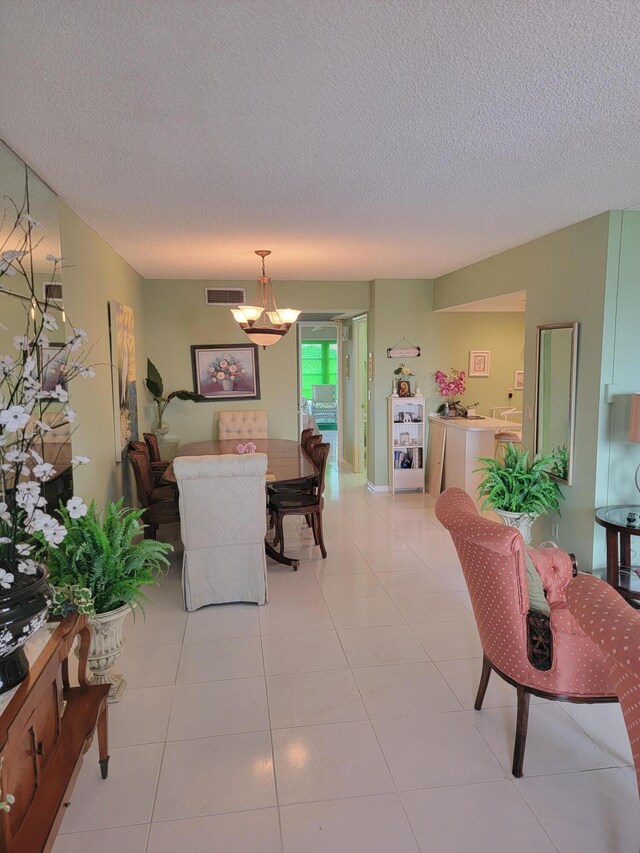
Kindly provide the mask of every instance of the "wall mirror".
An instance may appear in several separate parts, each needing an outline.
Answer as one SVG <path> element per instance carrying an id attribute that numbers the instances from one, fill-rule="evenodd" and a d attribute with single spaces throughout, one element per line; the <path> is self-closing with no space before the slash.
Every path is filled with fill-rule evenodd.
<path id="1" fill-rule="evenodd" d="M 578 323 L 570 323 L 542 325 L 537 327 L 537 360 L 535 428 L 535 453 L 555 454 L 556 460 L 548 472 L 559 481 L 571 486 L 573 471 L 575 413 L 577 346 L 578 340 Z"/>
<path id="2" fill-rule="evenodd" d="M 3 217 L 1 234 L 2 250 L 15 248 L 14 244 L 4 243 L 16 219 L 16 208 L 21 209 L 40 224 L 32 230 L 32 250 L 33 278 L 37 299 L 42 302 L 47 288 L 47 311 L 54 316 L 57 328 L 47 332 L 51 346 L 47 355 L 55 368 L 55 344 L 64 343 L 71 330 L 66 321 L 62 296 L 62 284 L 59 273 L 53 281 L 53 264 L 46 255 L 61 256 L 57 196 L 9 147 L 0 142 L 0 205 Z M 12 339 L 17 335 L 28 335 L 31 327 L 31 296 L 27 282 L 20 274 L 11 275 L 3 274 L 0 278 L 0 354 L 17 355 Z M 71 426 L 65 426 L 51 433 L 41 451 L 43 457 L 54 465 L 57 472 L 68 480 L 71 476 Z M 55 400 L 40 404 L 44 421 L 55 419 L 63 404 Z M 54 492 L 57 484 L 52 482 L 45 491 Z"/>

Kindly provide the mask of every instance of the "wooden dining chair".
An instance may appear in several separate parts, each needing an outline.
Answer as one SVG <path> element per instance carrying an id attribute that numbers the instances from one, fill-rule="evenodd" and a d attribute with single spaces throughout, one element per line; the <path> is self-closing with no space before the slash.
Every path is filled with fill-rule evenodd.
<path id="1" fill-rule="evenodd" d="M 131 442 L 127 455 L 135 477 L 138 500 L 144 511 L 142 520 L 146 526 L 144 532 L 145 538 L 156 539 L 158 527 L 163 524 L 180 521 L 177 500 L 172 486 L 154 487 L 149 461 L 148 452 L 133 448 Z"/>
<path id="2" fill-rule="evenodd" d="M 280 554 L 284 554 L 284 541 L 283 520 L 285 516 L 298 515 L 307 516 L 310 520 L 315 542 L 320 548 L 324 560 L 327 555 L 323 534 L 322 513 L 324 502 L 323 494 L 324 490 L 326 468 L 330 447 L 328 443 L 315 444 L 311 457 L 318 471 L 318 484 L 312 493 L 286 491 L 269 495 L 268 509 L 274 519 L 275 527 L 274 546 L 279 546 Z"/>

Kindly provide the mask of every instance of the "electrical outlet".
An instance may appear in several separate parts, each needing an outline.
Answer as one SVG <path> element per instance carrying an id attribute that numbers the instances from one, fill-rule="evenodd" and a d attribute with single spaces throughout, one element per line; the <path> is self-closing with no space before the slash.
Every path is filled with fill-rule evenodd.
<path id="1" fill-rule="evenodd" d="M 513 397 L 513 390 L 512 388 L 508 388 L 507 391 L 507 395 L 509 400 L 511 400 Z"/>
<path id="2" fill-rule="evenodd" d="M 559 526 L 558 522 L 552 522 L 551 528 L 552 530 L 552 537 L 557 540 L 559 537 Z"/>
<path id="3" fill-rule="evenodd" d="M 533 407 L 530 406 L 525 408 L 525 416 L 527 421 L 533 421 Z"/>

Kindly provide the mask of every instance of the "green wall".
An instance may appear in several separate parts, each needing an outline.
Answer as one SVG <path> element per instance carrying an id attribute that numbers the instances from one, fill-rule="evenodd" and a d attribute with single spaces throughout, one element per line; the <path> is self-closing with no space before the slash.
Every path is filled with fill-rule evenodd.
<path id="1" fill-rule="evenodd" d="M 93 463 L 77 468 L 74 473 L 75 493 L 87 500 L 95 499 L 99 506 L 124 494 L 135 503 L 135 491 L 132 487 L 128 463 L 115 462 L 115 444 L 108 313 L 108 303 L 111 299 L 133 307 L 135 320 L 137 382 L 139 406 L 139 424 L 141 432 L 149 424 L 144 405 L 144 377 L 146 373 L 146 348 L 142 278 L 103 240 L 70 209 L 60 201 L 59 210 L 60 238 L 62 253 L 67 260 L 62 276 L 65 308 L 69 319 L 78 327 L 85 329 L 92 349 L 88 362 L 96 367 L 96 377 L 92 379 L 76 379 L 70 389 L 72 406 L 78 413 L 78 428 L 73 432 L 72 444 L 74 453 L 89 456 Z"/>
<path id="2" fill-rule="evenodd" d="M 167 391 L 193 388 L 190 348 L 191 344 L 221 344 L 244 343 L 249 340 L 234 320 L 229 308 L 204 306 L 204 290 L 206 286 L 246 288 L 248 301 L 255 298 L 255 281 L 147 280 L 144 284 L 146 330 L 149 356 L 159 369 Z M 221 409 L 265 409 L 269 416 L 269 433 L 274 437 L 296 439 L 299 432 L 298 416 L 297 365 L 296 336 L 290 333 L 273 347 L 259 350 L 261 399 L 253 401 L 210 402 L 198 404 L 174 400 L 166 412 L 166 420 L 171 427 L 170 434 L 178 436 L 183 443 L 217 437 L 217 412 Z M 274 291 L 278 305 L 312 311 L 342 312 L 368 310 L 368 282 L 274 282 Z"/>
<path id="3" fill-rule="evenodd" d="M 534 383 L 527 378 L 535 376 L 536 348 L 536 327 L 540 324 L 576 321 L 580 324 L 579 337 L 574 480 L 573 487 L 562 486 L 566 499 L 562 505 L 558 542 L 563 548 L 575 552 L 583 568 L 601 565 L 605 555 L 598 546 L 594 555 L 594 514 L 601 416 L 601 377 L 603 354 L 603 332 L 608 275 L 610 214 L 606 213 L 555 232 L 437 279 L 434 286 L 434 307 L 441 308 L 524 289 L 527 293 L 524 364 L 525 375 L 524 404 L 525 413 L 534 406 Z M 535 535 L 538 540 L 550 537 L 550 519 L 541 519 L 537 524 Z M 533 440 L 533 422 L 525 417 L 523 435 L 525 445 L 531 447 Z"/>

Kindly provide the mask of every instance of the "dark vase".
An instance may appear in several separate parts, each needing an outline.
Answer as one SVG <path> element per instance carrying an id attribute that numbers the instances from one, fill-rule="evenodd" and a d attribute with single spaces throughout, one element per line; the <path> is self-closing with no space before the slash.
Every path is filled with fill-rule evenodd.
<path id="1" fill-rule="evenodd" d="M 45 623 L 52 598 L 48 572 L 45 566 L 40 566 L 37 575 L 24 575 L 14 572 L 16 580 L 9 590 L 0 590 L 0 694 L 4 693 L 16 686 L 25 678 L 29 670 L 29 664 L 23 647 L 31 636 Z"/>

